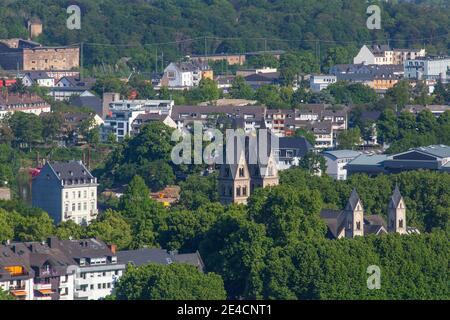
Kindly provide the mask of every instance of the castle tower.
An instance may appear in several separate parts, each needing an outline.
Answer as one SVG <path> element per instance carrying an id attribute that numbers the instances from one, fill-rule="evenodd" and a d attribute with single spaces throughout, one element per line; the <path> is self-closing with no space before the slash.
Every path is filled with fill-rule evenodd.
<path id="1" fill-rule="evenodd" d="M 406 207 L 402 196 L 399 190 L 398 185 L 396 185 L 395 189 L 392 196 L 388 206 L 388 232 L 406 234 Z"/>
<path id="2" fill-rule="evenodd" d="M 355 189 L 353 189 L 344 211 L 346 221 L 345 228 L 345 237 L 349 238 L 353 238 L 356 236 L 364 236 L 364 213 L 363 206 L 358 194 Z"/>
<path id="3" fill-rule="evenodd" d="M 43 25 L 40 19 L 36 18 L 33 18 L 28 21 L 28 26 L 27 24 L 28 30 L 28 35 L 30 40 L 35 38 L 42 34 L 43 30 Z"/>

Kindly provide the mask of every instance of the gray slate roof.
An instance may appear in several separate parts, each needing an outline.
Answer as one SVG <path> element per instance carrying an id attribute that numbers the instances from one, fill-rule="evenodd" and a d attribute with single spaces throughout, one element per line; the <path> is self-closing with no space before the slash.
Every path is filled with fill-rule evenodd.
<path id="1" fill-rule="evenodd" d="M 59 178 L 60 180 L 71 179 L 92 179 L 94 178 L 87 168 L 79 161 L 71 160 L 73 161 L 61 162 L 52 162 L 48 163 L 53 170 Z"/>
<path id="2" fill-rule="evenodd" d="M 360 198 L 356 190 L 357 189 L 353 189 L 349 199 L 346 206 L 345 210 L 352 211 L 354 211 L 357 204 L 360 200 Z"/>
<path id="3" fill-rule="evenodd" d="M 392 196 L 390 201 L 389 206 L 394 207 L 392 208 L 397 208 L 398 205 L 402 198 L 402 196 L 399 190 L 398 185 L 396 185 Z"/>
<path id="4" fill-rule="evenodd" d="M 167 265 L 175 262 L 180 263 L 185 263 L 193 265 L 201 271 L 204 269 L 204 265 L 199 253 L 198 252 L 186 254 L 170 253 L 165 250 L 156 248 L 141 248 L 143 249 L 131 250 L 125 250 L 117 252 L 118 260 L 119 263 L 126 264 L 130 263 L 136 266 L 140 266 L 149 264 L 153 263 L 158 264 L 162 264 Z"/>

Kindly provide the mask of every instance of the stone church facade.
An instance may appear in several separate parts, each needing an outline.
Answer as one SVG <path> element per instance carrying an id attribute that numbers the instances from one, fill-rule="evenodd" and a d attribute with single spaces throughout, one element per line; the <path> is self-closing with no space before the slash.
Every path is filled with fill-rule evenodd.
<path id="1" fill-rule="evenodd" d="M 371 215 L 365 216 L 364 211 L 363 204 L 356 190 L 354 188 L 343 211 L 336 210 L 324 209 L 321 212 L 321 216 L 326 222 L 328 229 L 327 236 L 334 239 L 347 238 L 353 238 L 357 236 L 363 236 L 373 234 L 378 235 L 388 233 L 410 234 L 415 233 L 420 233 L 418 229 L 413 227 L 408 227 L 406 223 L 406 209 L 405 202 L 397 185 L 389 202 L 387 211 L 388 215 L 388 225 L 381 215 Z"/>

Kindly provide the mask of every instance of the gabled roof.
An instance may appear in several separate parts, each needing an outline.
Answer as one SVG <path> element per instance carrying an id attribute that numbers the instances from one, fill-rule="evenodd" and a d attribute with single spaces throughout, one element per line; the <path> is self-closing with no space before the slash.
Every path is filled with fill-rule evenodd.
<path id="1" fill-rule="evenodd" d="M 385 229 L 386 227 L 386 223 L 384 219 L 381 215 L 371 215 L 367 216 L 367 214 L 364 218 L 365 225 L 369 226 L 383 226 Z"/>
<path id="2" fill-rule="evenodd" d="M 50 79 L 54 78 L 50 76 L 49 75 L 47 72 L 43 71 L 30 71 L 25 74 L 28 75 L 31 80 L 46 79 Z"/>
<path id="3" fill-rule="evenodd" d="M 320 213 L 321 218 L 324 220 L 333 238 L 337 238 L 338 236 L 341 232 L 344 227 L 344 220 L 341 216 L 344 214 L 343 211 L 339 210 L 329 209 L 322 209 Z"/>

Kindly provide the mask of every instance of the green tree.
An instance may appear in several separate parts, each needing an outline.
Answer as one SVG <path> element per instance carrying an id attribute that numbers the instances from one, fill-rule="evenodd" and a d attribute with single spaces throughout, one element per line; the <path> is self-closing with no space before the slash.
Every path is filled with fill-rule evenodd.
<path id="1" fill-rule="evenodd" d="M 82 239 L 84 236 L 85 231 L 83 227 L 71 220 L 66 221 L 62 222 L 55 228 L 55 236 L 59 238 L 60 239 Z"/>
<path id="2" fill-rule="evenodd" d="M 299 163 L 299 167 L 304 169 L 308 171 L 311 175 L 324 174 L 326 171 L 326 161 L 324 157 L 320 155 L 313 151 L 309 151 L 305 156 L 300 159 Z"/>
<path id="3" fill-rule="evenodd" d="M 14 300 L 13 296 L 6 292 L 1 289 L 0 290 L 0 301 L 9 300 Z"/>
<path id="4" fill-rule="evenodd" d="M 128 266 L 127 270 L 117 283 L 113 293 L 116 299 L 121 300 L 224 300 L 226 295 L 221 277 L 213 273 L 204 274 L 191 265 L 174 263 L 169 265 L 163 265 L 151 264 L 138 267 Z"/>
<path id="5" fill-rule="evenodd" d="M 361 133 L 359 127 L 355 127 L 341 132 L 338 136 L 337 140 L 339 149 L 348 149 L 353 150 L 357 148 L 361 143 Z"/>
<path id="6" fill-rule="evenodd" d="M 236 76 L 232 83 L 232 86 L 229 91 L 230 92 L 230 96 L 235 99 L 253 99 L 254 97 L 254 92 L 252 88 L 246 83 L 245 79 L 241 76 Z"/>
<path id="7" fill-rule="evenodd" d="M 14 237 L 14 227 L 11 223 L 10 219 L 8 216 L 8 212 L 2 209 L 0 209 L 0 242 L 13 239 Z"/>
<path id="8" fill-rule="evenodd" d="M 60 132 L 63 121 L 62 117 L 60 113 L 51 112 L 49 113 L 44 113 L 41 115 L 42 129 L 42 134 L 44 141 L 48 142 L 51 141 L 55 140 Z"/>
<path id="9" fill-rule="evenodd" d="M 16 112 L 9 118 L 8 123 L 14 135 L 17 144 L 26 144 L 30 149 L 34 143 L 39 142 L 42 138 L 42 124 L 41 120 L 38 115 L 27 113 L 20 112 Z"/>
<path id="10" fill-rule="evenodd" d="M 123 249 L 128 247 L 132 240 L 132 233 L 130 225 L 126 221 L 119 212 L 113 211 L 109 209 L 103 213 L 101 217 L 100 217 L 89 225 L 87 229 L 87 235 L 90 237 L 97 237 L 109 244 L 116 244 L 119 249 Z"/>

